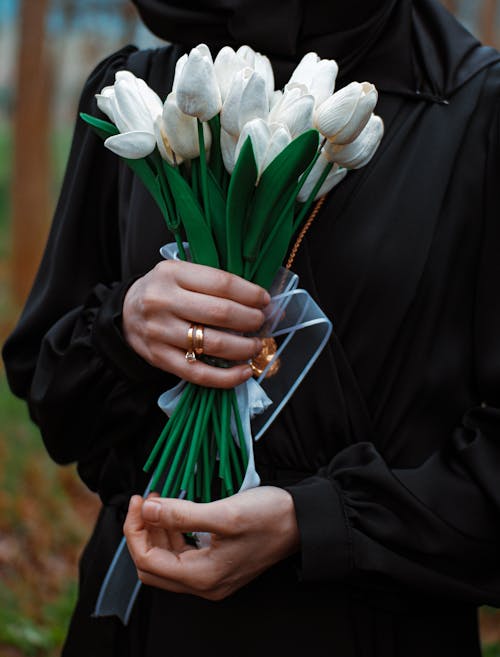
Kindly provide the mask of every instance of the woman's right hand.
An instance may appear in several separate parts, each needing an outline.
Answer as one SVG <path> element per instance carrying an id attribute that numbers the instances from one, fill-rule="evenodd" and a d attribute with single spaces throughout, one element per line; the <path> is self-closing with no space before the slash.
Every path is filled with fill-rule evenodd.
<path id="1" fill-rule="evenodd" d="M 132 285 L 127 292 L 124 302 L 122 319 L 124 336 L 130 346 L 143 358 L 152 365 L 193 383 L 209 387 L 230 388 L 238 385 L 252 376 L 252 370 L 246 362 L 229 368 L 222 368 L 209 365 L 200 360 L 189 362 L 185 356 L 188 347 L 188 331 L 191 324 L 200 324 L 205 327 L 203 344 L 204 354 L 232 361 L 248 361 L 261 350 L 261 341 L 257 338 L 245 337 L 228 332 L 251 333 L 259 330 L 265 319 L 263 310 L 270 303 L 270 296 L 264 289 L 237 276 L 214 268 L 180 261 L 163 261 Z"/>

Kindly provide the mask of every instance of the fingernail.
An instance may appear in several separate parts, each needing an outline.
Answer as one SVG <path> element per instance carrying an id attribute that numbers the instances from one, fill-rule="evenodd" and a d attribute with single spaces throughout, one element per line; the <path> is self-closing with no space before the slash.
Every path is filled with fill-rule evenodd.
<path id="1" fill-rule="evenodd" d="M 263 348 L 263 343 L 261 339 L 256 338 L 254 339 L 255 345 L 255 349 L 254 356 L 258 356 L 262 350 Z"/>
<path id="2" fill-rule="evenodd" d="M 250 367 L 243 369 L 243 378 L 244 380 L 248 380 L 253 374 L 253 372 L 251 368 Z"/>
<path id="3" fill-rule="evenodd" d="M 160 517 L 161 505 L 160 503 L 154 500 L 146 500 L 143 506 L 142 513 L 144 520 L 153 523 L 157 523 Z"/>
<path id="4" fill-rule="evenodd" d="M 263 303 L 263 307 L 265 307 L 270 304 L 271 298 L 270 294 L 266 291 L 264 296 Z"/>

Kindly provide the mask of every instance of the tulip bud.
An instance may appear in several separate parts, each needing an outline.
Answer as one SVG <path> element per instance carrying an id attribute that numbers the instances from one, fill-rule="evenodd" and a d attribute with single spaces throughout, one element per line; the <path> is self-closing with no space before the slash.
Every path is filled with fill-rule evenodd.
<path id="1" fill-rule="evenodd" d="M 322 134 L 335 144 L 346 144 L 355 140 L 359 135 L 367 123 L 374 109 L 377 102 L 378 95 L 374 85 L 366 82 L 362 83 L 353 82 L 331 96 L 318 107 L 315 114 L 315 125 Z"/>
<path id="2" fill-rule="evenodd" d="M 269 115 L 269 121 L 285 124 L 288 128 L 293 139 L 312 127 L 313 122 L 314 98 L 307 92 L 307 88 L 303 85 L 295 84 L 287 85 L 283 94 L 273 107 Z"/>
<path id="3" fill-rule="evenodd" d="M 221 49 L 217 55 L 214 64 L 214 68 L 221 95 L 222 102 L 224 103 L 228 93 L 231 84 L 235 74 L 246 67 L 245 61 L 231 48 L 227 46 Z"/>
<path id="4" fill-rule="evenodd" d="M 156 93 L 142 80 L 135 77 L 130 71 L 120 71 L 116 73 L 114 85 L 106 87 L 96 96 L 98 107 L 113 121 L 120 133 L 105 140 L 105 146 L 120 156 L 132 159 L 137 159 L 148 156 L 154 149 L 156 142 L 154 123 L 162 111 L 162 102 Z"/>
<path id="5" fill-rule="evenodd" d="M 325 146 L 325 152 L 328 158 L 332 161 L 347 169 L 358 169 L 363 167 L 368 164 L 377 150 L 384 133 L 384 124 L 380 117 L 373 114 L 365 127 L 358 137 L 351 143 L 343 145 L 339 145 L 329 142 Z"/>
<path id="6" fill-rule="evenodd" d="M 309 198 L 325 169 L 325 167 L 329 165 L 329 161 L 322 152 L 314 165 L 298 195 L 297 200 L 302 203 L 306 202 Z M 315 196 L 315 200 L 323 196 L 340 183 L 347 174 L 347 170 L 340 167 L 335 163 L 321 187 Z"/>
<path id="7" fill-rule="evenodd" d="M 166 137 L 170 146 L 171 150 L 175 153 L 177 158 L 186 159 L 193 159 L 200 156 L 197 120 L 193 117 L 186 114 L 179 108 L 177 100 L 177 94 L 171 91 L 166 100 L 163 109 L 161 127 L 161 131 Z M 208 153 L 211 143 L 211 133 L 208 125 L 203 126 L 204 131 L 205 145 Z"/>
<path id="8" fill-rule="evenodd" d="M 214 66 L 209 50 L 204 44 L 192 49 L 178 77 L 176 85 L 177 103 L 179 108 L 187 115 L 197 118 L 201 121 L 208 121 L 220 112 L 222 104 L 220 92 L 215 73 Z"/>
<path id="9" fill-rule="evenodd" d="M 258 170 L 258 180 L 266 168 L 275 158 L 291 141 L 291 136 L 286 126 L 279 124 L 269 124 L 265 121 L 261 119 L 255 119 L 245 124 L 239 137 L 236 149 L 236 160 L 242 147 L 248 137 L 250 137 Z"/>
<path id="10" fill-rule="evenodd" d="M 297 83 L 305 85 L 310 93 L 314 98 L 316 107 L 329 98 L 333 92 L 338 71 L 338 66 L 335 60 L 320 59 L 316 53 L 310 52 L 305 55 L 294 71 L 290 79 L 289 84 Z"/>
<path id="11" fill-rule="evenodd" d="M 221 126 L 230 134 L 237 138 L 243 127 L 247 122 L 257 118 L 266 119 L 268 115 L 268 102 L 265 79 L 250 67 L 246 67 L 234 75 L 227 97 L 221 111 Z"/>

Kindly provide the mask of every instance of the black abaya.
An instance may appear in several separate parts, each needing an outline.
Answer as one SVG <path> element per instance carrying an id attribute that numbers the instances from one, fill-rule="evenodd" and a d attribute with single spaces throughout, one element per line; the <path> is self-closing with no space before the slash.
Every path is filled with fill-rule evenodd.
<path id="1" fill-rule="evenodd" d="M 330 343 L 283 412 L 256 448 L 256 463 L 264 482 L 287 487 L 294 499 L 301 536 L 301 554 L 283 562 L 228 599 L 215 603 L 144 587 L 127 630 L 114 619 L 91 619 L 97 592 L 120 536 L 128 497 L 146 485 L 140 468 L 164 420 L 154 401 L 174 380 L 141 361 L 126 345 L 120 331 L 120 313 L 126 289 L 159 260 L 158 247 L 169 240 L 159 213 L 143 187 L 81 122 L 77 127 L 69 165 L 46 253 L 23 316 L 3 352 L 13 392 L 26 398 L 52 458 L 61 463 L 76 461 L 83 480 L 101 495 L 105 507 L 82 560 L 80 595 L 64 654 L 68 657 L 90 656 L 173 657 L 203 650 L 209 655 L 334 655 L 338 657 L 473 657 L 479 654 L 476 605 L 500 603 L 500 306 L 498 288 L 500 277 L 500 128 L 499 115 L 500 63 L 492 50 L 481 49 L 431 0 L 414 1 L 411 71 L 390 68 L 396 54 L 410 52 L 405 33 L 387 39 L 377 54 L 380 77 L 381 97 L 377 111 L 384 118 L 387 133 L 375 158 L 366 169 L 351 173 L 331 194 L 302 246 L 293 269 L 335 325 Z M 80 109 L 96 114 L 94 94 L 113 80 L 116 69 L 131 68 L 163 96 L 168 92 L 179 47 L 139 53 L 128 47 L 102 63 L 87 81 Z"/>

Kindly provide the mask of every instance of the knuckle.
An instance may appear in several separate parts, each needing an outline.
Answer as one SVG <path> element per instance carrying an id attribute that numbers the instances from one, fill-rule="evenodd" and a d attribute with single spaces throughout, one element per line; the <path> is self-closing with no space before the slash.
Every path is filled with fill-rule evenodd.
<path id="1" fill-rule="evenodd" d="M 225 296 L 229 296 L 232 286 L 232 276 L 228 273 L 221 270 L 214 270 L 214 283 L 219 292 Z"/>
<path id="2" fill-rule="evenodd" d="M 225 326 L 230 318 L 231 313 L 229 304 L 223 300 L 219 300 L 211 306 L 209 313 L 210 319 L 212 324 Z"/>
<path id="3" fill-rule="evenodd" d="M 257 330 L 262 326 L 265 320 L 265 316 L 263 312 L 259 310 L 254 310 L 252 313 L 252 317 L 250 321 L 251 321 L 252 330 L 256 331 Z"/>
<path id="4" fill-rule="evenodd" d="M 224 351 L 225 338 L 219 333 L 217 332 L 211 332 L 209 338 L 209 348 L 212 353 L 216 355 Z"/>

